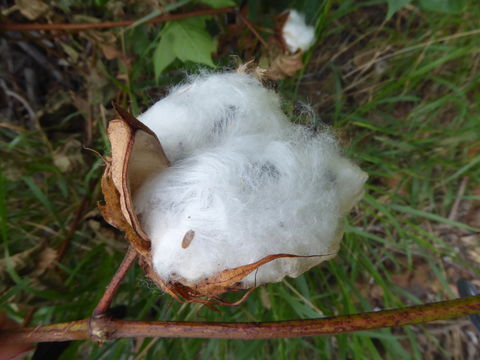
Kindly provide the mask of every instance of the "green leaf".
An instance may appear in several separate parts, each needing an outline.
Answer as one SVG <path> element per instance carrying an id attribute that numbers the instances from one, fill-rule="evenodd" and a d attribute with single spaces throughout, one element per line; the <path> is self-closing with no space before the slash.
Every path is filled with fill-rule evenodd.
<path id="1" fill-rule="evenodd" d="M 420 0 L 420 6 L 425 9 L 428 10 L 436 11 L 453 14 L 462 12 L 464 9 L 466 4 L 466 0 Z"/>
<path id="2" fill-rule="evenodd" d="M 461 229 L 474 232 L 478 232 L 480 229 L 457 221 L 451 220 L 447 218 L 434 214 L 407 206 L 392 204 L 388 205 L 394 210 L 408 214 L 409 214 L 417 218 L 424 218 L 441 223 L 442 223 Z"/>
<path id="3" fill-rule="evenodd" d="M 388 5 L 387 18 L 388 19 L 392 17 L 398 10 L 409 4 L 412 0 L 387 0 Z"/>
<path id="4" fill-rule="evenodd" d="M 162 36 L 155 50 L 153 55 L 153 59 L 155 78 L 157 79 L 164 70 L 175 60 L 176 56 L 174 52 L 174 43 L 175 39 L 173 34 L 168 29 L 169 25 L 166 25 L 165 32 Z"/>
<path id="5" fill-rule="evenodd" d="M 161 32 L 161 38 L 153 54 L 154 71 L 157 79 L 162 72 L 177 58 L 184 62 L 189 61 L 210 66 L 215 67 L 211 57 L 212 52 L 215 50 L 215 42 L 211 35 L 205 30 L 205 21 L 208 17 L 197 17 L 168 23 Z"/>
<path id="6" fill-rule="evenodd" d="M 24 177 L 24 181 L 27 185 L 32 193 L 37 199 L 48 211 L 56 221 L 61 228 L 64 232 L 64 221 L 59 218 L 55 208 L 54 207 L 48 196 L 46 196 L 38 186 L 34 182 L 33 178 L 29 177 Z"/>
<path id="7" fill-rule="evenodd" d="M 236 3 L 232 0 L 201 0 L 197 2 L 210 6 L 210 7 L 214 8 L 218 8 L 231 7 L 236 6 Z"/>
<path id="8" fill-rule="evenodd" d="M 151 41 L 148 36 L 147 27 L 145 26 L 140 26 L 132 30 L 131 41 L 131 45 L 133 52 L 137 55 L 141 56 L 143 55 L 145 51 L 149 46 Z"/>
<path id="9" fill-rule="evenodd" d="M 210 34 L 206 31 L 204 23 L 206 19 L 197 17 L 183 20 L 171 23 L 170 30 L 173 41 L 173 47 L 174 53 L 178 58 L 184 62 L 187 61 L 203 64 L 213 67 L 215 66 L 210 55 L 215 49 L 215 43 Z"/>

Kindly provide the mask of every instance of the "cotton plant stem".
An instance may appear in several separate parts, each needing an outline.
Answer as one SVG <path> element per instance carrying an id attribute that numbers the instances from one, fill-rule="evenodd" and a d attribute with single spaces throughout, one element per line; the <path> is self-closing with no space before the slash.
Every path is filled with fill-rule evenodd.
<path id="1" fill-rule="evenodd" d="M 262 44 L 267 50 L 269 47 L 268 43 L 267 43 L 257 31 L 254 27 L 252 23 L 244 16 L 240 13 L 239 13 L 238 17 Z"/>
<path id="2" fill-rule="evenodd" d="M 317 336 L 417 324 L 465 316 L 480 312 L 480 296 L 474 296 L 459 299 L 389 310 L 315 319 L 271 322 L 172 322 L 155 322 L 119 320 L 114 320 L 104 317 L 96 323 L 101 327 L 103 340 L 109 340 L 121 338 L 146 337 L 244 339 L 260 339 Z M 32 328 L 6 329 L 0 332 L 0 343 L 25 342 L 38 342 L 80 340 L 92 338 L 89 327 L 90 319 L 42 326 Z"/>
<path id="3" fill-rule="evenodd" d="M 59 23 L 55 24 L 33 23 L 0 23 L 0 31 L 53 31 L 57 30 L 70 31 L 79 31 L 117 27 L 125 27 L 134 24 L 137 20 L 126 20 L 122 21 L 113 21 L 94 23 Z M 156 17 L 145 22 L 149 23 L 153 23 L 177 20 L 192 17 L 206 15 L 212 15 L 230 12 L 236 8 L 229 7 L 227 8 L 211 9 L 192 11 L 192 12 L 177 14 L 167 14 Z"/>
<path id="4" fill-rule="evenodd" d="M 114 276 L 108 285 L 103 296 L 97 305 L 93 313 L 93 317 L 99 317 L 107 313 L 112 301 L 115 294 L 121 282 L 127 273 L 137 256 L 137 252 L 130 246 L 123 260 Z"/>

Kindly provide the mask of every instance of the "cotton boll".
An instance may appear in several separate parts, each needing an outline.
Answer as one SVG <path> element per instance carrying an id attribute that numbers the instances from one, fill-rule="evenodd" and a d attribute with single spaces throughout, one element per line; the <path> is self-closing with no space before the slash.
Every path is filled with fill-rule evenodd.
<path id="1" fill-rule="evenodd" d="M 327 134 L 315 135 L 299 127 L 288 126 L 288 133 L 281 138 L 272 139 L 263 135 L 247 135 L 232 137 L 218 146 L 208 148 L 174 164 L 169 168 L 146 182 L 135 197 L 135 208 L 152 243 L 152 252 L 155 271 L 164 279 L 181 279 L 190 284 L 228 269 L 252 263 L 268 255 L 283 253 L 299 255 L 329 255 L 324 257 L 278 259 L 259 268 L 258 273 L 250 275 L 241 282 L 246 286 L 280 281 L 285 276 L 297 276 L 311 267 L 333 256 L 338 249 L 341 233 L 341 218 L 349 204 L 344 198 L 349 194 L 342 186 L 352 186 L 351 194 L 359 193 L 365 179 L 352 171 L 343 172 L 343 167 L 355 168 L 349 161 L 340 157 L 334 139 Z M 182 244 L 185 234 L 194 234 L 190 244 L 185 248 Z"/>
<path id="2" fill-rule="evenodd" d="M 298 50 L 305 51 L 314 43 L 315 39 L 315 32 L 314 27 L 307 25 L 305 21 L 305 16 L 293 9 L 289 11 L 289 15 L 283 27 L 282 31 L 282 35 L 285 42 L 290 52 L 294 53 Z"/>
<path id="3" fill-rule="evenodd" d="M 153 269 L 165 281 L 178 281 L 190 287 L 225 270 L 253 263 L 269 255 L 290 254 L 310 257 L 278 259 L 262 266 L 241 281 L 244 287 L 280 281 L 286 276 L 297 276 L 313 266 L 334 256 L 338 250 L 343 231 L 343 217 L 360 198 L 367 175 L 340 154 L 335 139 L 326 130 L 317 135 L 303 127 L 292 125 L 281 110 L 279 96 L 264 88 L 258 80 L 246 74 L 225 73 L 221 74 L 202 74 L 173 89 L 170 94 L 138 118 L 156 133 L 172 165 L 154 174 L 142 177 L 133 193 L 134 207 L 144 231 L 150 239 Z M 148 162 L 131 163 L 131 169 L 148 167 Z"/>
<path id="4" fill-rule="evenodd" d="M 139 116 L 139 120 L 153 130 L 161 142 L 166 154 L 170 161 L 175 162 L 203 149 L 225 141 L 232 137 L 240 135 L 263 133 L 269 136 L 274 136 L 282 131 L 288 120 L 281 110 L 278 97 L 271 91 L 263 87 L 257 79 L 250 75 L 239 73 L 219 73 L 217 74 L 205 74 L 193 77 L 185 84 L 173 88 L 169 95 L 155 104 L 147 111 Z"/>

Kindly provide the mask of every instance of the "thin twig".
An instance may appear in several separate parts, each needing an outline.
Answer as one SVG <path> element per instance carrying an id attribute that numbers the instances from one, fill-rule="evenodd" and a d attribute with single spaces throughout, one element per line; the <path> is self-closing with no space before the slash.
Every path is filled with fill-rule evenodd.
<path id="1" fill-rule="evenodd" d="M 245 17 L 240 13 L 238 15 L 239 18 L 247 27 L 262 44 L 267 50 L 269 47 L 268 43 L 266 42 L 256 30 L 251 22 Z"/>
<path id="2" fill-rule="evenodd" d="M 102 315 L 106 313 L 119 286 L 121 282 L 127 273 L 129 269 L 133 263 L 138 253 L 130 246 L 122 262 L 114 276 L 108 285 L 106 289 L 104 294 L 98 304 L 93 313 L 94 316 Z"/>
<path id="3" fill-rule="evenodd" d="M 31 121 L 35 126 L 37 122 L 37 116 L 35 112 L 28 102 L 24 97 L 9 89 L 7 87 L 4 81 L 1 81 L 1 86 L 4 90 L 5 94 L 9 96 L 14 98 L 21 103 L 26 110 L 30 118 Z"/>
<path id="4" fill-rule="evenodd" d="M 48 139 L 48 138 L 41 126 L 39 119 L 37 115 L 28 102 L 24 97 L 9 89 L 6 84 L 4 80 L 0 79 L 0 87 L 2 87 L 7 95 L 14 98 L 22 104 L 28 113 L 33 126 L 34 126 L 39 133 L 43 140 L 46 146 L 52 155 L 53 151 L 52 146 Z"/>
<path id="5" fill-rule="evenodd" d="M 68 23 L 52 24 L 32 23 L 28 24 L 22 23 L 0 23 L 0 30 L 9 31 L 30 31 L 39 30 L 52 31 L 56 30 L 71 31 L 79 31 L 95 29 L 99 29 L 117 27 L 123 27 L 130 26 L 139 20 L 112 21 L 95 23 Z M 211 15 L 225 13 L 233 11 L 236 8 L 228 7 L 229 8 L 210 9 L 193 11 L 191 12 L 179 14 L 167 14 L 156 17 L 145 22 L 152 23 L 163 22 L 182 19 L 192 17 L 204 15 Z"/>
<path id="6" fill-rule="evenodd" d="M 224 322 L 184 322 L 172 321 L 168 322 L 115 320 L 104 318 L 97 322 L 107 339 L 142 337 L 204 338 L 239 339 L 259 339 L 316 336 L 409 325 L 465 316 L 480 312 L 480 296 L 473 296 L 459 299 L 382 311 L 315 319 L 271 322 L 244 322 L 240 323 Z M 90 335 L 89 330 L 90 319 L 35 327 L 31 328 L 7 329 L 0 331 L 0 343 L 45 342 L 89 339 Z"/>

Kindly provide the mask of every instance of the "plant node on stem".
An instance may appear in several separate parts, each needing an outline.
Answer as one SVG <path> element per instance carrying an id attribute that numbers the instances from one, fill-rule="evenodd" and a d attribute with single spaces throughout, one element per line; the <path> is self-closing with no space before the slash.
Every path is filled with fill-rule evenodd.
<path id="1" fill-rule="evenodd" d="M 108 285 L 104 293 L 88 322 L 89 330 L 89 337 L 99 344 L 102 344 L 109 339 L 112 333 L 112 329 L 109 328 L 108 324 L 110 324 L 110 317 L 107 312 L 112 302 L 113 298 L 119 287 L 121 282 L 127 273 L 137 256 L 135 249 L 130 246 L 123 260 L 112 279 Z"/>

